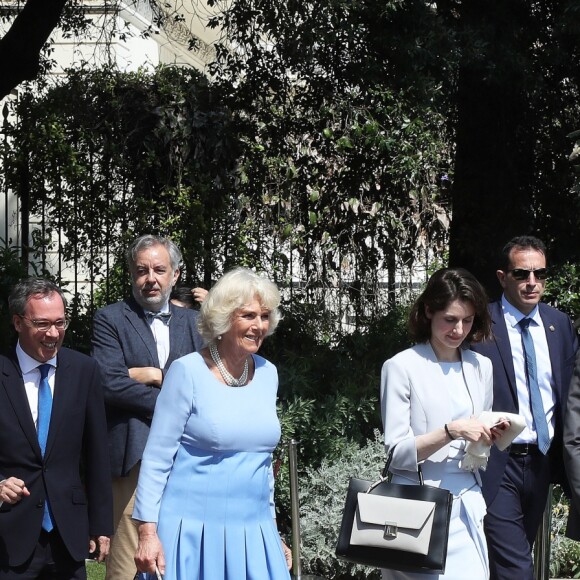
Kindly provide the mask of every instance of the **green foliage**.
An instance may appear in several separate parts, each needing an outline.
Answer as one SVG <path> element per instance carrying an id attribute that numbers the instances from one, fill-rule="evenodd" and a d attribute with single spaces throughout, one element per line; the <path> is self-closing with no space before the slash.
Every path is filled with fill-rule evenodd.
<path id="1" fill-rule="evenodd" d="M 555 578 L 580 578 L 580 543 L 566 538 L 564 534 L 569 511 L 569 501 L 559 486 L 555 486 L 553 494 L 552 509 L 551 534 L 550 573 L 550 577 Z"/>
<path id="2" fill-rule="evenodd" d="M 576 263 L 566 263 L 561 266 L 550 268 L 546 286 L 546 291 L 544 295 L 544 300 L 549 303 L 565 312 L 574 320 L 580 318 L 580 265 Z"/>
<path id="3" fill-rule="evenodd" d="M 123 289 L 122 251 L 133 236 L 150 231 L 171 236 L 183 249 L 186 279 L 198 280 L 207 287 L 228 267 L 237 263 L 266 271 L 283 287 L 298 279 L 300 283 L 288 291 L 293 310 L 300 303 L 311 304 L 328 340 L 341 335 L 345 317 L 360 330 L 395 304 L 396 273 L 444 242 L 448 221 L 436 179 L 437 167 L 442 161 L 439 137 L 443 129 L 441 117 L 433 113 L 409 118 L 406 97 L 380 87 L 333 97 L 322 109 L 298 108 L 293 115 L 274 98 L 267 105 L 258 98 L 248 103 L 225 82 L 211 84 L 196 71 L 163 66 L 154 72 L 121 73 L 113 68 L 73 70 L 44 93 L 25 92 L 14 107 L 19 121 L 0 145 L 6 162 L 5 186 L 30 199 L 31 210 L 45 217 L 33 240 L 44 259 L 49 251 L 57 251 L 63 260 L 82 265 L 82 276 L 100 285 L 90 298 L 89 313 L 94 302 L 115 300 Z M 292 87 L 293 99 L 302 88 Z M 388 289 L 380 286 L 387 277 Z"/>
<path id="4" fill-rule="evenodd" d="M 14 343 L 15 334 L 12 330 L 12 324 L 8 308 L 8 298 L 12 288 L 15 283 L 22 278 L 27 276 L 27 269 L 22 263 L 17 249 L 0 240 L 0 327 L 6 330 L 1 334 L 0 343 L 0 350 L 4 350 L 10 347 Z"/>
<path id="5" fill-rule="evenodd" d="M 104 580 L 105 576 L 105 565 L 103 564 L 92 561 L 87 561 L 86 566 L 87 576 L 87 580 Z"/>
<path id="6" fill-rule="evenodd" d="M 323 342 L 317 336 L 314 317 L 304 321 L 289 316 L 283 320 L 275 334 L 266 341 L 262 353 L 278 367 L 280 385 L 278 412 L 282 427 L 282 444 L 278 455 L 282 454 L 286 443 L 293 439 L 298 441 L 298 462 L 302 480 L 308 478 L 305 470 L 316 468 L 324 461 L 339 461 L 350 448 L 364 446 L 381 422 L 378 402 L 381 366 L 385 360 L 409 345 L 406 330 L 407 307 L 400 307 L 378 320 L 366 330 L 347 335 L 334 344 Z M 288 465 L 284 460 L 277 478 L 276 502 L 282 528 L 289 528 L 290 508 Z"/>
<path id="7" fill-rule="evenodd" d="M 30 196 L 31 211 L 43 215 L 45 220 L 38 242 L 50 249 L 55 245 L 64 260 L 83 262 L 90 280 L 105 275 L 116 262 L 129 239 L 146 232 L 171 235 L 183 249 L 186 270 L 190 276 L 200 278 L 216 269 L 215 239 L 222 247 L 233 238 L 226 226 L 236 154 L 227 111 L 219 105 L 219 97 L 200 73 L 175 67 L 158 69 L 155 73 L 121 73 L 114 69 L 68 71 L 67 77 L 44 94 L 25 92 L 15 106 L 19 121 L 3 144 L 6 163 L 6 184 L 19 194 Z"/>
<path id="8" fill-rule="evenodd" d="M 374 428 L 380 424 L 378 397 L 381 365 L 384 361 L 409 345 L 406 330 L 406 307 L 400 307 L 375 322 L 365 331 L 358 331 L 344 336 L 334 344 L 325 343 L 316 338 L 315 328 L 311 333 L 310 324 L 301 324 L 295 319 L 284 320 L 275 333 L 264 345 L 264 355 L 277 365 L 280 383 L 279 395 L 284 439 L 296 439 L 302 442 L 301 457 L 307 465 L 315 465 L 322 457 L 334 458 L 340 455 L 345 444 L 350 440 L 362 445 L 371 436 Z"/>
<path id="9" fill-rule="evenodd" d="M 0 327 L 6 329 L 2 334 L 0 340 L 0 351 L 13 347 L 16 341 L 16 334 L 13 329 L 8 307 L 8 297 L 13 287 L 18 281 L 31 275 L 40 276 L 51 279 L 60 284 L 59 280 L 46 271 L 39 271 L 34 263 L 29 263 L 27 268 L 23 263 L 18 250 L 10 245 L 0 245 Z M 67 298 L 68 304 L 67 310 L 68 314 L 75 313 L 71 318 L 71 323 L 65 336 L 65 346 L 69 346 L 84 352 L 89 352 L 91 321 L 92 311 L 87 309 L 88 298 L 70 292 L 65 283 L 61 285 Z"/>
<path id="10" fill-rule="evenodd" d="M 96 289 L 92 298 L 92 305 L 93 311 L 97 309 L 120 300 L 130 295 L 131 287 L 130 276 L 126 262 L 124 258 L 119 258 L 108 272 L 108 275 Z"/>
<path id="11" fill-rule="evenodd" d="M 576 193 L 580 193 L 580 182 L 578 178 L 580 175 L 580 130 L 575 130 L 567 136 L 570 139 L 574 140 L 574 144 L 573 149 L 569 156 L 569 161 L 572 163 L 576 181 L 574 189 Z"/>
<path id="12" fill-rule="evenodd" d="M 430 9 L 422 2 L 262 2 L 256 0 L 228 3 L 211 23 L 224 29 L 223 44 L 218 46 L 218 59 L 211 68 L 239 125 L 243 147 L 240 159 L 241 180 L 239 186 L 248 240 L 258 248 L 267 236 L 275 235 L 274 251 L 264 257 L 272 271 L 293 275 L 306 283 L 301 290 L 307 303 L 323 302 L 332 292 L 354 307 L 357 327 L 373 316 L 386 313 L 387 300 L 380 302 L 380 280 L 389 276 L 389 289 L 394 290 L 395 272 L 425 256 L 427 248 L 436 254 L 445 244 L 449 218 L 446 205 L 447 192 L 440 187 L 440 174 L 449 166 L 450 152 L 445 123 L 437 107 L 442 89 L 428 80 L 426 69 L 444 68 L 444 62 L 432 57 L 429 45 L 445 31 L 440 27 L 424 27 L 428 34 L 421 42 L 410 30 L 429 17 Z M 412 53 L 413 59 L 401 58 Z"/>

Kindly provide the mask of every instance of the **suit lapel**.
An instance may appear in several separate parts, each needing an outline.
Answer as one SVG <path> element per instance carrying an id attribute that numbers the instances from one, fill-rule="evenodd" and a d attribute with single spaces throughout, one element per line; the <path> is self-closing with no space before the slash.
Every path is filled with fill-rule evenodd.
<path id="1" fill-rule="evenodd" d="M 500 302 L 495 302 L 490 305 L 490 310 L 492 318 L 492 330 L 496 347 L 500 358 L 504 367 L 514 402 L 518 410 L 518 400 L 516 386 L 515 373 L 511 348 L 507 329 Z"/>
<path id="2" fill-rule="evenodd" d="M 33 421 L 21 371 L 18 362 L 15 352 L 12 352 L 10 356 L 5 358 L 2 370 L 2 384 L 0 388 L 4 389 L 21 426 L 22 430 L 36 455 L 41 459 L 41 453 L 36 428 Z"/>
<path id="3" fill-rule="evenodd" d="M 471 413 L 478 415 L 483 406 L 481 385 L 481 381 L 476 376 L 476 367 L 465 360 L 466 352 L 462 349 L 460 349 L 463 376 L 470 396 L 473 408 Z"/>
<path id="4" fill-rule="evenodd" d="M 560 366 L 558 363 L 562 355 L 562 351 L 559 330 L 555 322 L 550 315 L 549 309 L 544 308 L 544 304 L 540 303 L 539 308 L 540 315 L 542 319 L 548 347 L 554 388 L 560 395 L 561 389 L 561 371 Z"/>
<path id="5" fill-rule="evenodd" d="M 68 410 L 72 410 L 72 402 L 76 394 L 72 384 L 74 380 L 71 373 L 69 361 L 65 350 L 61 349 L 57 356 L 57 365 L 54 380 L 54 390 L 51 417 L 45 453 L 45 458 L 49 457 L 52 448 L 62 422 L 67 420 Z"/>
<path id="6" fill-rule="evenodd" d="M 169 324 L 170 344 L 170 352 L 165 367 L 167 369 L 181 351 L 179 347 L 183 340 L 186 324 L 185 309 L 181 307 L 178 307 L 170 303 L 170 309 L 172 316 Z"/>
<path id="7" fill-rule="evenodd" d="M 124 313 L 128 324 L 134 328 L 136 336 L 142 340 L 145 347 L 149 352 L 156 366 L 159 367 L 159 362 L 157 349 L 153 334 L 142 309 L 133 298 L 126 300 Z"/>

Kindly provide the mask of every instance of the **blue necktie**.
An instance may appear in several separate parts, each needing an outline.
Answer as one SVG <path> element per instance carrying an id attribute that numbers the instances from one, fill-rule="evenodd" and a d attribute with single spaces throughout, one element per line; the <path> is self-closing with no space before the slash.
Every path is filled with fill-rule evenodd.
<path id="1" fill-rule="evenodd" d="M 539 450 L 545 455 L 548 451 L 550 444 L 549 432 L 537 377 L 537 366 L 534 345 L 529 329 L 531 319 L 526 317 L 519 321 L 521 329 L 523 347 L 530 397 L 530 406 L 537 436 L 537 442 Z"/>
<path id="2" fill-rule="evenodd" d="M 42 364 L 37 367 L 40 372 L 40 378 L 38 400 L 38 412 L 37 427 L 39 444 L 44 458 L 48 435 L 52 406 L 52 395 L 48 379 L 48 375 L 51 364 Z M 48 532 L 52 530 L 54 526 L 50 512 L 48 497 L 45 502 L 42 528 Z"/>

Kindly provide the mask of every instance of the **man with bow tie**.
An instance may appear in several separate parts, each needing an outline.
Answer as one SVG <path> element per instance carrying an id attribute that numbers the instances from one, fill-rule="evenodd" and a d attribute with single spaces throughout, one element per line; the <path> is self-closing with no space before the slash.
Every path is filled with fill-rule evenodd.
<path id="1" fill-rule="evenodd" d="M 177 307 L 169 302 L 171 291 L 180 275 L 181 252 L 172 241 L 158 236 L 145 235 L 136 239 L 129 248 L 126 255 L 132 283 L 132 297 L 105 307 L 96 312 L 93 323 L 92 354 L 100 364 L 103 373 L 113 485 L 115 531 L 107 564 L 106 580 L 132 580 L 137 570 L 133 559 L 139 539 L 131 518 L 141 459 L 149 431 L 157 397 L 162 386 L 164 376 L 172 361 L 201 348 L 202 342 L 197 330 L 197 311 Z"/>
<path id="2" fill-rule="evenodd" d="M 48 280 L 29 278 L 17 283 L 9 296 L 9 310 L 18 339 L 15 349 L 0 358 L 0 579 L 86 580 L 85 561 L 91 551 L 100 561 L 106 557 L 113 528 L 108 449 L 103 444 L 107 429 L 100 372 L 97 363 L 89 357 L 61 346 L 69 321 L 66 315 L 66 300 L 60 288 Z"/>

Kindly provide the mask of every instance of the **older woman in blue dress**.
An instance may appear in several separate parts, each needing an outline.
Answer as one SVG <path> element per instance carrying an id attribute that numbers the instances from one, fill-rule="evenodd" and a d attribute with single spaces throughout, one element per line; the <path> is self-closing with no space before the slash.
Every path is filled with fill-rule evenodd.
<path id="1" fill-rule="evenodd" d="M 381 571 L 384 580 L 441 578 L 459 580 L 486 580 L 489 576 L 486 543 L 483 530 L 483 520 L 486 510 L 480 487 L 481 480 L 478 472 L 461 468 L 467 442 L 490 445 L 508 425 L 504 424 L 491 429 L 477 418 L 482 411 L 490 411 L 492 407 L 492 365 L 490 360 L 465 348 L 470 343 L 490 337 L 491 327 L 485 292 L 477 280 L 467 270 L 457 269 L 441 269 L 433 274 L 410 312 L 410 333 L 417 344 L 386 361 L 383 366 L 381 380 L 381 406 L 387 452 L 394 447 L 391 469 L 394 482 L 413 484 L 418 482 L 417 467 L 421 462 L 425 484 L 447 488 L 454 494 L 446 570 L 445 574 L 416 574 L 387 570 Z"/>
<path id="2" fill-rule="evenodd" d="M 280 293 L 273 283 L 247 269 L 237 268 L 223 276 L 210 291 L 200 309 L 199 330 L 208 345 L 201 353 L 193 353 L 175 361 L 170 367 L 157 403 L 148 442 L 143 457 L 133 517 L 138 522 L 139 544 L 135 559 L 138 570 L 155 579 L 156 567 L 166 580 L 288 580 L 291 552 L 281 540 L 276 527 L 273 494 L 272 452 L 280 439 L 280 426 L 276 413 L 277 369 L 257 353 L 265 337 L 273 332 L 279 320 Z"/>

